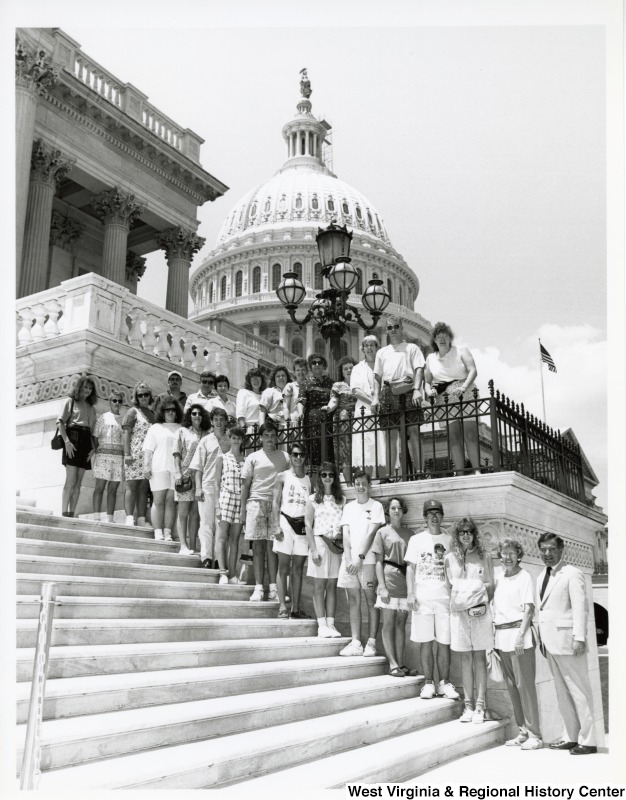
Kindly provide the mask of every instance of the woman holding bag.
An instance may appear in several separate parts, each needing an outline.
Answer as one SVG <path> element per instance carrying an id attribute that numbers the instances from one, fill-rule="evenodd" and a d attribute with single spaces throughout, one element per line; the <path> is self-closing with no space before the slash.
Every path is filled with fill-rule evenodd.
<path id="1" fill-rule="evenodd" d="M 494 589 L 493 569 L 490 554 L 484 551 L 476 523 L 469 517 L 464 517 L 455 524 L 452 534 L 452 550 L 445 556 L 444 565 L 446 580 L 451 590 L 450 613 L 451 637 L 451 649 L 460 653 L 465 706 L 460 722 L 482 723 L 485 719 L 487 676 L 486 652 L 493 648 L 492 618 L 489 605 Z M 476 687 L 476 695 L 474 703 L 474 687 Z"/>

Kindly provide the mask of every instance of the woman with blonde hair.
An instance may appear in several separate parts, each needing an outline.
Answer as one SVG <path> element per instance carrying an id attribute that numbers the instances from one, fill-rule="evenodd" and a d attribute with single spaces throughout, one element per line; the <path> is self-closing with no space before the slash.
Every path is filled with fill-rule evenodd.
<path id="1" fill-rule="evenodd" d="M 98 417 L 94 433 L 94 437 L 98 443 L 93 460 L 92 467 L 95 484 L 92 500 L 93 511 L 96 515 L 100 515 L 105 486 L 107 489 L 106 512 L 106 521 L 112 523 L 114 519 L 117 491 L 120 483 L 123 479 L 124 458 L 123 437 L 121 411 L 123 400 L 123 393 L 115 388 L 110 394 L 109 398 L 110 410 Z"/>

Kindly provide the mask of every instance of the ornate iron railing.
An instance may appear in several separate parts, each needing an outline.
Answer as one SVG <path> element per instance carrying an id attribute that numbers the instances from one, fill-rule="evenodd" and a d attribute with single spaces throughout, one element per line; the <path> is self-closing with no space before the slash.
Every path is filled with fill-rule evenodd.
<path id="1" fill-rule="evenodd" d="M 284 425 L 279 429 L 279 446 L 285 448 L 299 440 L 307 449 L 310 471 L 315 473 L 323 461 L 333 461 L 339 470 L 363 464 L 373 477 L 385 482 L 407 481 L 490 472 L 516 471 L 576 500 L 586 503 L 580 447 L 543 423 L 494 387 L 490 380 L 488 397 L 479 397 L 475 388 L 470 398 L 443 396 L 425 401 L 419 410 L 407 403 L 406 409 L 372 415 L 361 414 L 347 418 L 319 413 L 315 421 L 296 426 Z M 461 465 L 454 462 L 453 447 L 460 434 L 465 444 L 466 459 Z M 261 448 L 260 438 L 256 426 L 246 440 L 246 452 Z M 479 463 L 470 462 L 467 444 L 469 439 L 477 442 Z M 392 464 L 391 434 L 399 432 L 396 462 Z"/>

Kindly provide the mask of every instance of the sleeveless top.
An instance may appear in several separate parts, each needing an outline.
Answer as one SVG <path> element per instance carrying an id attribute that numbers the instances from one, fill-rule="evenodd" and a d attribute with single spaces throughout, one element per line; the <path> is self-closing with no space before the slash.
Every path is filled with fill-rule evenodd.
<path id="1" fill-rule="evenodd" d="M 311 493 L 310 479 L 308 474 L 301 478 L 297 477 L 291 469 L 284 473 L 285 477 L 283 487 L 281 508 L 280 510 L 289 516 L 294 517 L 303 517 L 305 512 L 306 503 L 307 499 Z"/>

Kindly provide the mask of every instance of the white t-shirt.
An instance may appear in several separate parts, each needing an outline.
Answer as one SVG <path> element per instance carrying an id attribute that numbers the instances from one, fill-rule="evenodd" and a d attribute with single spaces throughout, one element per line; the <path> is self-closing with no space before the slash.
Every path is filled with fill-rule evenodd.
<path id="1" fill-rule="evenodd" d="M 342 512 L 341 525 L 349 526 L 350 545 L 351 553 L 353 559 L 363 552 L 361 547 L 367 535 L 368 528 L 371 523 L 385 525 L 385 516 L 382 504 L 371 497 L 366 503 L 359 503 L 355 500 L 346 504 Z M 376 557 L 370 547 L 364 560 L 364 564 L 376 564 Z"/>
<path id="2" fill-rule="evenodd" d="M 415 565 L 415 581 L 414 586 L 415 596 L 419 603 L 418 613 L 427 614 L 438 613 L 449 609 L 450 591 L 445 579 L 444 558 L 451 547 L 451 538 L 449 534 L 443 532 L 437 535 L 431 534 L 428 530 L 424 530 L 411 537 L 405 555 L 405 561 Z"/>
<path id="3" fill-rule="evenodd" d="M 495 591 L 493 599 L 493 620 L 496 625 L 523 619 L 525 604 L 535 604 L 532 578 L 526 570 L 522 569 L 515 575 L 506 578 L 503 567 L 498 567 L 494 570 L 495 584 Z M 495 648 L 509 653 L 515 649 L 515 641 L 520 631 L 519 627 L 495 631 Z M 530 629 L 524 635 L 524 649 L 532 648 L 532 635 Z"/>
<path id="4" fill-rule="evenodd" d="M 203 437 L 197 447 L 193 457 L 189 466 L 190 470 L 202 471 L 202 488 L 204 492 L 215 492 L 215 478 L 217 461 L 218 457 L 222 452 L 219 442 L 213 432 Z"/>
<path id="5" fill-rule="evenodd" d="M 414 379 L 417 370 L 424 367 L 425 361 L 422 353 L 418 346 L 412 343 L 403 342 L 395 346 L 391 345 L 385 346 L 377 352 L 373 371 L 384 383 L 410 377 Z"/>
<path id="6" fill-rule="evenodd" d="M 149 428 L 143 446 L 143 451 L 153 451 L 153 456 L 151 466 L 151 470 L 153 474 L 160 472 L 167 471 L 173 474 L 175 470 L 173 452 L 177 437 L 178 430 L 181 426 L 177 423 L 156 423 Z"/>

